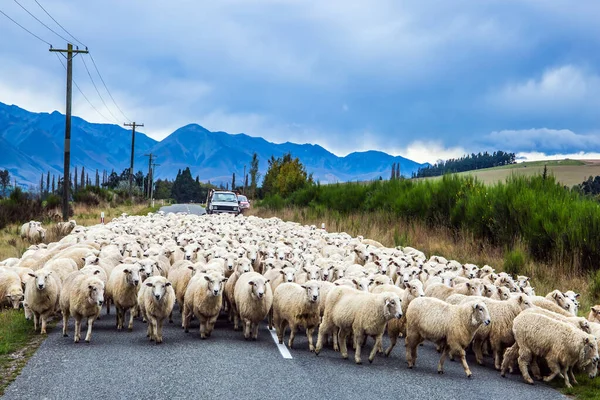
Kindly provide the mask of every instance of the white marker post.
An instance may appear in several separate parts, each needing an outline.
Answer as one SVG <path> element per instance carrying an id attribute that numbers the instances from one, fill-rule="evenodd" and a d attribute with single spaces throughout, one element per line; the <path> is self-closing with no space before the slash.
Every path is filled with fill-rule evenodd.
<path id="1" fill-rule="evenodd" d="M 325 223 L 322 223 L 321 225 L 321 229 L 325 230 Z"/>
<path id="2" fill-rule="evenodd" d="M 100 217 L 101 221 L 100 220 L 101 224 L 104 224 L 105 222 L 105 213 L 103 212 L 101 212 L 101 219 Z"/>

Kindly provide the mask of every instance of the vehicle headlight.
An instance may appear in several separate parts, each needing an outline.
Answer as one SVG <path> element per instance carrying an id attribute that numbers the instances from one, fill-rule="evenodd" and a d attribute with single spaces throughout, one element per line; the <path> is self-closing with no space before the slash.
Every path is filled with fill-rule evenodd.
<path id="1" fill-rule="evenodd" d="M 236 206 L 234 207 L 233 208 L 234 211 L 238 211 L 238 207 Z"/>
<path id="2" fill-rule="evenodd" d="M 209 207 L 209 211 L 210 209 L 212 211 L 214 208 L 211 204 Z"/>

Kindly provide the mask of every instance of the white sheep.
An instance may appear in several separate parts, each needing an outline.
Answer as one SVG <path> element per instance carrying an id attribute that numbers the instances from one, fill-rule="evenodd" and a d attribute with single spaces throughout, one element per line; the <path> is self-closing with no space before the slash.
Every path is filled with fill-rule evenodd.
<path id="1" fill-rule="evenodd" d="M 336 287 L 328 295 L 326 301 L 326 307 L 322 322 L 319 328 L 319 333 L 315 353 L 318 355 L 322 348 L 325 336 L 329 334 L 335 334 L 338 330 L 340 351 L 343 358 L 348 359 L 348 353 L 346 343 L 347 336 L 352 333 L 354 338 L 355 356 L 355 363 L 361 364 L 361 349 L 365 335 L 375 337 L 375 342 L 369 356 L 369 362 L 373 361 L 376 353 L 381 347 L 382 338 L 387 322 L 394 318 L 398 319 L 402 316 L 401 301 L 397 294 L 390 292 L 375 294 L 367 292 L 361 292 L 354 289 L 343 287 Z"/>
<path id="2" fill-rule="evenodd" d="M 187 334 L 192 314 L 199 320 L 200 326 L 199 330 L 201 339 L 210 337 L 216 321 L 222 307 L 223 296 L 222 296 L 224 284 L 227 280 L 222 274 L 213 272 L 209 274 L 201 273 L 197 274 L 190 280 L 184 298 L 182 317 L 183 321 L 182 325 Z"/>
<path id="3" fill-rule="evenodd" d="M 106 296 L 112 300 L 116 309 L 116 320 L 117 330 L 120 331 L 123 329 L 124 320 L 126 312 L 130 310 L 130 318 L 128 326 L 130 332 L 133 328 L 134 309 L 137 305 L 137 298 L 138 286 L 140 279 L 139 266 L 132 264 L 123 264 L 114 268 L 108 280 L 106 288 Z"/>
<path id="4" fill-rule="evenodd" d="M 151 276 L 145 280 L 138 293 L 138 302 L 142 317 L 148 322 L 147 335 L 151 341 L 155 341 L 156 344 L 161 344 L 163 340 L 162 329 L 164 320 L 171 315 L 175 301 L 175 293 L 171 283 L 164 276 Z"/>
<path id="5" fill-rule="evenodd" d="M 52 271 L 44 269 L 40 269 L 31 274 L 32 279 L 27 281 L 25 291 L 25 301 L 33 314 L 34 320 L 34 330 L 37 331 L 38 325 L 41 319 L 40 334 L 46 334 L 47 319 L 54 314 L 57 308 L 61 289 L 61 285 L 60 281 L 52 276 Z"/>
<path id="6" fill-rule="evenodd" d="M 240 318 L 243 322 L 244 326 L 244 336 L 246 340 L 251 339 L 256 340 L 258 335 L 258 325 L 267 315 L 272 305 L 273 295 L 267 280 L 263 276 L 256 272 L 248 272 L 239 276 L 234 291 L 235 304 Z"/>
<path id="7" fill-rule="evenodd" d="M 287 345 L 292 349 L 297 327 L 302 326 L 306 329 L 309 345 L 309 351 L 314 352 L 313 334 L 320 321 L 319 301 L 320 299 L 319 294 L 320 284 L 316 281 L 309 281 L 301 285 L 294 283 L 284 283 L 279 286 L 275 292 L 273 298 L 273 317 L 279 343 L 283 343 L 283 338 L 288 325 L 290 329 L 290 337 Z"/>
<path id="8" fill-rule="evenodd" d="M 483 324 L 487 325 L 491 323 L 490 314 L 484 302 L 471 302 L 461 305 L 452 305 L 436 298 L 420 297 L 413 300 L 408 307 L 407 314 L 406 358 L 409 368 L 414 368 L 417 356 L 417 348 L 423 340 L 428 340 L 433 342 L 441 348 L 442 355 L 438 364 L 438 373 L 444 373 L 443 366 L 446 356 L 459 357 L 467 377 L 471 378 L 472 374 L 465 358 L 465 349 L 472 340 L 476 330 Z"/>
<path id="9" fill-rule="evenodd" d="M 74 316 L 75 324 L 74 342 L 79 343 L 81 335 L 81 322 L 84 317 L 87 321 L 87 333 L 84 341 L 89 343 L 91 339 L 93 323 L 100 313 L 104 299 L 104 291 L 105 285 L 99 278 L 79 272 L 75 272 L 65 281 L 61 290 L 59 302 L 63 317 L 63 336 L 67 337 L 68 323 L 70 316 Z"/>
<path id="10" fill-rule="evenodd" d="M 0 307 L 6 303 L 10 304 L 15 309 L 19 309 L 21 301 L 23 300 L 24 294 L 22 286 L 22 281 L 17 273 L 9 270 L 0 273 Z"/>

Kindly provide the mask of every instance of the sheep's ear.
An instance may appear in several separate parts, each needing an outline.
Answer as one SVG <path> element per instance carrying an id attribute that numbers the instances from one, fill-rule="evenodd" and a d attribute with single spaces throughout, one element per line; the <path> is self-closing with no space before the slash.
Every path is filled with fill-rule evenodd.
<path id="1" fill-rule="evenodd" d="M 204 276 L 205 280 L 210 282 L 210 280 L 209 276 L 205 275 Z"/>
<path id="2" fill-rule="evenodd" d="M 122 264 L 124 263 L 124 260 L 119 260 L 119 263 Z"/>
<path id="3" fill-rule="evenodd" d="M 518 298 L 519 300 L 519 304 L 522 304 L 523 302 L 524 297 L 521 295 L 520 294 Z"/>
<path id="4" fill-rule="evenodd" d="M 152 287 L 154 285 L 152 283 L 148 282 L 147 282 L 144 284 L 148 287 Z"/>
<path id="5" fill-rule="evenodd" d="M 88 285 L 88 289 L 92 290 L 93 289 L 95 288 L 91 285 Z"/>
<path id="6" fill-rule="evenodd" d="M 576 299 L 580 297 L 580 294 L 578 293 L 576 293 L 575 296 Z"/>
<path id="7" fill-rule="evenodd" d="M 303 271 L 307 273 L 308 273 L 308 271 L 306 267 L 302 267 Z"/>
<path id="8" fill-rule="evenodd" d="M 373 278 L 371 278 L 370 281 L 370 283 L 373 283 L 375 279 Z"/>
<path id="9" fill-rule="evenodd" d="M 379 266 L 381 266 L 380 262 L 377 260 L 378 261 L 374 261 L 374 265 L 375 264 Z"/>
<path id="10" fill-rule="evenodd" d="M 336 283 L 333 284 L 336 286 L 340 286 L 340 284 L 336 282 Z"/>
<path id="11" fill-rule="evenodd" d="M 303 289 L 307 289 L 307 286 L 306 285 L 302 285 L 301 286 Z"/>
<path id="12" fill-rule="evenodd" d="M 264 282 L 267 283 L 271 282 L 270 281 L 270 279 L 268 279 Z"/>
<path id="13" fill-rule="evenodd" d="M 128 269 L 124 269 L 123 272 L 127 274 L 132 272 Z"/>
<path id="14" fill-rule="evenodd" d="M 221 279 L 221 282 L 227 282 L 228 280 L 228 278 L 225 278 Z"/>
<path id="15" fill-rule="evenodd" d="M 468 282 L 464 283 L 466 284 L 467 288 L 471 288 L 471 284 Z"/>
<path id="16" fill-rule="evenodd" d="M 559 292 L 555 292 L 553 295 L 554 298 L 557 299 L 559 298 Z"/>
<path id="17" fill-rule="evenodd" d="M 191 270 L 194 270 L 194 266 L 188 266 L 187 268 Z"/>
<path id="18" fill-rule="evenodd" d="M 35 278 L 37 276 L 33 273 L 28 273 L 28 275 Z"/>
<path id="19" fill-rule="evenodd" d="M 84 257 L 81 258 L 83 259 L 81 260 L 86 261 L 86 258 Z"/>
<path id="20" fill-rule="evenodd" d="M 358 281 L 357 283 L 356 279 L 352 279 L 352 282 L 356 285 L 358 285 Z"/>
<path id="21" fill-rule="evenodd" d="M 101 273 L 101 271 L 99 270 L 95 270 L 97 271 L 94 271 L 93 275 L 97 275 Z"/>
<path id="22" fill-rule="evenodd" d="M 498 294 L 502 294 L 502 290 L 499 286 L 499 288 L 497 288 L 497 292 Z"/>
<path id="23" fill-rule="evenodd" d="M 588 337 L 585 337 L 584 340 L 584 344 L 588 344 L 590 342 Z"/>
<path id="24" fill-rule="evenodd" d="M 478 303 L 474 303 L 473 305 L 473 309 L 477 309 L 479 306 L 479 304 Z"/>
<path id="25" fill-rule="evenodd" d="M 248 284 L 250 285 L 254 285 L 254 282 L 253 281 L 249 281 Z"/>
<path id="26" fill-rule="evenodd" d="M 280 274 L 285 275 L 285 272 L 282 270 L 280 270 Z"/>

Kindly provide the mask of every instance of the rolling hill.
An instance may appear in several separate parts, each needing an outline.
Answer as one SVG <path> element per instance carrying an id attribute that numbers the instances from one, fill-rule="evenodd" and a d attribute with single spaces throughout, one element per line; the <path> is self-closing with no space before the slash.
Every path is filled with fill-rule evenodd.
<path id="1" fill-rule="evenodd" d="M 135 170 L 147 171 L 148 159 L 143 154 L 153 153 L 160 165 L 156 170 L 156 178 L 174 178 L 179 170 L 189 166 L 194 176 L 199 176 L 201 180 L 216 183 L 230 182 L 233 171 L 241 181 L 245 164 L 248 168 L 253 152 L 257 153 L 260 161 L 259 170 L 264 175 L 268 166 L 268 159 L 272 156 L 279 157 L 287 153 L 300 158 L 309 173 L 313 173 L 315 179 L 325 183 L 375 179 L 381 176 L 386 178 L 390 175 L 392 163 L 400 163 L 402 175 L 409 176 L 425 164 L 420 164 L 405 158 L 377 151 L 355 152 L 342 158 L 315 144 L 273 143 L 259 137 L 254 137 L 241 133 L 212 132 L 197 124 L 190 124 L 180 128 L 159 142 L 140 132 L 136 132 L 135 151 Z M 49 171 L 56 175 L 62 175 L 65 116 L 57 111 L 50 113 L 31 113 L 16 106 L 0 103 L 0 164 L 0 168 L 7 168 L 20 183 L 36 185 L 42 173 Z M 90 123 L 78 117 L 72 117 L 71 166 L 84 167 L 88 171 L 103 170 L 120 172 L 129 166 L 131 135 L 130 131 L 118 125 Z"/>

